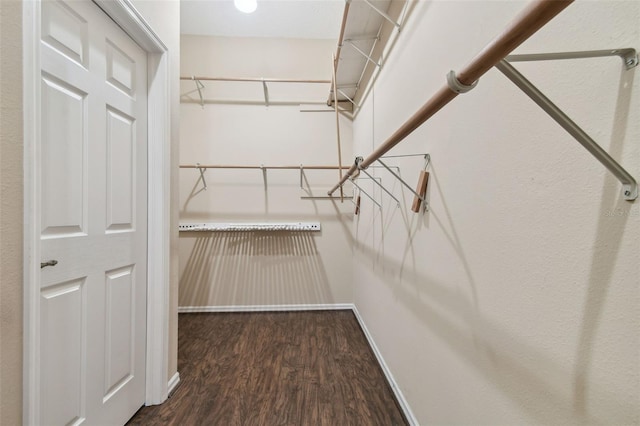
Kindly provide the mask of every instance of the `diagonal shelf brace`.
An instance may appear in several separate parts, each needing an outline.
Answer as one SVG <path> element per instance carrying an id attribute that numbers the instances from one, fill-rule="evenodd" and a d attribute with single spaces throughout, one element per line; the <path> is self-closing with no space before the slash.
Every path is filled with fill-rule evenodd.
<path id="1" fill-rule="evenodd" d="M 263 78 L 262 81 L 264 96 L 265 106 L 269 106 L 269 94 L 268 90 L 267 83 Z"/>
<path id="2" fill-rule="evenodd" d="M 365 3 L 381 16 L 396 27 L 399 30 L 401 26 L 399 23 L 394 20 L 386 13 L 381 10 L 368 0 L 364 0 L 364 4 Z"/>
<path id="3" fill-rule="evenodd" d="M 511 65 L 506 60 L 502 60 L 494 66 L 500 71 L 537 104 L 552 118 L 571 135 L 616 177 L 622 183 L 624 198 L 629 201 L 635 200 L 638 195 L 637 181 L 616 161 L 604 150 L 583 130 L 574 122 L 558 107 L 552 102 L 536 87 Z"/>
<path id="4" fill-rule="evenodd" d="M 205 178 L 204 173 L 206 170 L 206 168 L 200 167 L 200 163 L 197 163 L 196 165 L 200 173 L 200 178 L 203 184 L 203 189 L 206 190 L 207 190 L 207 184 Z"/>
<path id="5" fill-rule="evenodd" d="M 350 178 L 349 179 L 354 186 L 362 193 L 363 193 L 375 204 L 381 209 L 383 207 L 378 202 L 361 187 L 355 182 L 355 180 L 356 179 Z"/>
<path id="6" fill-rule="evenodd" d="M 372 179 L 375 184 L 379 186 L 382 190 L 395 200 L 397 204 L 397 208 L 401 207 L 400 206 L 400 201 L 388 190 L 383 186 L 381 182 L 379 182 L 365 170 L 361 168 L 361 171 L 367 175 L 368 177 Z"/>
<path id="7" fill-rule="evenodd" d="M 346 39 L 345 38 L 344 42 L 347 43 L 355 50 L 366 59 L 378 67 L 381 67 L 381 64 L 374 60 L 370 55 L 366 53 L 356 45 L 353 41 Z"/>
<path id="8" fill-rule="evenodd" d="M 381 159 L 377 159 L 378 164 L 379 163 L 390 173 L 402 184 L 417 197 L 418 197 L 425 207 L 424 206 L 425 211 L 428 211 L 428 204 L 425 198 L 414 190 L 399 174 L 393 171 L 391 167 L 384 163 Z M 426 169 L 430 161 L 430 155 L 425 153 L 425 164 L 424 169 Z"/>
<path id="9" fill-rule="evenodd" d="M 196 88 L 198 92 L 200 100 L 200 104 L 203 109 L 204 107 L 204 100 L 203 96 L 202 91 L 205 87 L 203 83 L 198 79 L 197 79 L 194 77 L 192 77 L 192 79 L 195 83 L 196 84 Z"/>

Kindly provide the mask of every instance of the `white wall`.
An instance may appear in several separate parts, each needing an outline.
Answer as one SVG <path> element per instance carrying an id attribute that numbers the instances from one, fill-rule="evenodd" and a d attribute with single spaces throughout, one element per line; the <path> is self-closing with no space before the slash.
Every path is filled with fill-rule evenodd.
<path id="1" fill-rule="evenodd" d="M 23 156 L 22 103 L 22 3 L 17 1 L 0 1 L 0 8 L 0 425 L 13 425 L 21 423 L 22 407 L 21 403 L 22 389 L 22 275 L 23 177 L 22 160 Z"/>
<path id="2" fill-rule="evenodd" d="M 390 154 L 430 152 L 432 158 L 429 191 L 430 211 L 423 216 L 407 212 L 412 198 L 381 170 L 373 170 L 406 202 L 399 211 L 385 194 L 382 212 L 363 197 L 362 214 L 354 220 L 354 301 L 420 424 L 637 424 L 640 420 L 639 306 L 640 212 L 638 204 L 623 200 L 620 184 L 600 164 L 500 73 L 492 69 L 472 92 L 458 97 L 396 148 Z M 447 71 L 464 67 L 524 6 L 524 2 L 436 1 L 418 3 L 354 125 L 354 154 L 366 156 L 444 84 Z M 637 69 L 624 72 L 620 58 L 613 58 L 515 64 L 523 72 L 635 176 L 640 179 L 640 86 Z M 575 3 L 517 50 L 521 53 L 640 47 L 640 2 L 589 1 Z M 401 166 L 404 177 L 414 185 L 420 165 L 418 159 L 389 160 Z"/>
<path id="3" fill-rule="evenodd" d="M 300 200 L 299 170 L 268 170 L 265 181 L 261 170 L 226 170 L 210 169 L 204 174 L 209 188 L 204 192 L 197 169 L 180 169 L 180 222 L 321 222 L 322 233 L 180 233 L 180 306 L 212 306 L 351 303 L 351 231 L 352 203 L 329 200 Z M 264 104 L 262 83 L 206 83 L 205 98 L 209 100 L 255 101 L 251 103 L 211 103 L 203 107 L 189 100 L 199 100 L 194 83 L 189 80 L 181 85 L 183 95 L 180 152 L 181 164 L 256 165 L 337 165 L 336 128 L 335 115 L 331 112 L 301 112 L 297 105 Z M 182 75 L 315 79 L 327 79 L 331 74 L 331 56 L 336 41 L 279 39 L 247 39 L 182 36 Z M 270 102 L 305 101 L 326 102 L 330 84 L 268 84 Z M 309 184 L 317 194 L 324 194 L 338 179 L 338 170 L 304 172 Z M 341 117 L 343 163 L 351 163 L 351 122 Z"/>

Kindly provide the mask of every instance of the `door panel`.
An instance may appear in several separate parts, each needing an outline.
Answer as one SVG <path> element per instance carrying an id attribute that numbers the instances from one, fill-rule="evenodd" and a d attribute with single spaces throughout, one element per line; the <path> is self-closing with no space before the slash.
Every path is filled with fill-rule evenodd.
<path id="1" fill-rule="evenodd" d="M 40 419 L 42 424 L 124 424 L 144 402 L 145 392 L 147 254 L 147 153 L 146 54 L 91 1 L 42 1 L 42 41 L 41 45 L 42 91 L 39 156 L 41 212 L 40 246 L 43 263 L 54 258 L 59 264 L 41 269 L 40 332 Z"/>
<path id="2" fill-rule="evenodd" d="M 134 227 L 136 194 L 135 175 L 136 165 L 135 161 L 136 153 L 135 137 L 136 133 L 135 120 L 121 112 L 107 107 L 107 209 L 106 228 L 107 232 L 115 232 L 132 231 Z"/>
<path id="3" fill-rule="evenodd" d="M 106 272 L 106 293 L 105 301 L 106 323 L 105 362 L 105 381 L 104 398 L 105 402 L 121 388 L 133 379 L 135 354 L 135 344 L 134 340 L 135 334 L 135 278 L 133 265 Z"/>
<path id="4" fill-rule="evenodd" d="M 42 22 L 41 27 L 42 41 L 58 51 L 69 59 L 88 69 L 88 51 L 89 47 L 88 32 L 88 25 L 87 20 L 73 10 L 70 6 L 62 2 L 48 0 L 42 3 Z"/>
<path id="5" fill-rule="evenodd" d="M 48 137 L 42 139 L 42 156 L 48 160 L 43 162 L 41 187 L 42 223 L 42 235 L 46 238 L 86 234 L 87 212 L 87 184 L 86 167 L 87 135 L 86 131 L 87 125 L 86 93 L 45 73 L 42 78 L 42 133 Z"/>
<path id="6" fill-rule="evenodd" d="M 51 286 L 41 291 L 41 331 L 42 335 L 41 348 L 42 371 L 41 386 L 45 395 L 64 392 L 65 398 L 59 400 L 43 399 L 42 420 L 46 419 L 47 423 L 65 425 L 81 422 L 85 415 L 85 399 L 84 384 L 86 380 L 86 365 L 84 361 L 86 350 L 86 307 L 85 278 L 80 278 Z"/>

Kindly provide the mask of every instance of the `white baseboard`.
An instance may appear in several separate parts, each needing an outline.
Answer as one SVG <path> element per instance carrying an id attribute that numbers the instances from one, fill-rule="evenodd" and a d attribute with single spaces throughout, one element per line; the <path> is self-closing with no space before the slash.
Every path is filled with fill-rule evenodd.
<path id="1" fill-rule="evenodd" d="M 381 353 L 366 326 L 363 319 L 357 309 L 355 305 L 352 305 L 353 312 L 363 331 L 368 342 L 378 362 L 381 367 L 394 394 L 409 424 L 413 426 L 420 426 L 412 411 L 408 403 L 394 378 Z"/>
<path id="2" fill-rule="evenodd" d="M 171 395 L 180 381 L 180 377 L 178 372 L 176 372 L 169 381 L 168 384 L 168 395 L 171 396 Z"/>
<path id="3" fill-rule="evenodd" d="M 353 304 L 300 304 L 296 305 L 241 305 L 219 306 L 183 306 L 178 308 L 178 313 L 207 313 L 230 312 L 266 312 L 289 311 L 333 310 L 349 310 L 353 309 Z"/>
<path id="4" fill-rule="evenodd" d="M 393 392 L 407 420 L 411 426 L 419 426 L 419 424 L 394 378 L 381 353 L 366 326 L 363 319 L 354 304 L 348 303 L 342 304 L 311 304 L 289 305 L 244 305 L 222 306 L 183 306 L 178 308 L 178 313 L 212 313 L 235 312 L 267 312 L 290 311 L 333 310 L 352 310 Z M 180 378 L 178 377 L 173 385 L 174 388 Z M 178 372 L 170 382 L 171 384 L 178 374 Z M 169 387 L 169 394 L 173 388 Z"/>

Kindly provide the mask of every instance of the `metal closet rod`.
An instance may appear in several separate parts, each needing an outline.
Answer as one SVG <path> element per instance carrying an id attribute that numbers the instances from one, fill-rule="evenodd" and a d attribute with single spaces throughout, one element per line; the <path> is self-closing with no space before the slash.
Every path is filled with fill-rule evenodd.
<path id="1" fill-rule="evenodd" d="M 332 80 L 312 79 L 303 79 L 281 78 L 246 78 L 224 77 L 211 77 L 193 76 L 189 77 L 185 76 L 181 76 L 179 80 L 202 81 L 218 81 L 241 82 L 248 82 L 271 83 L 309 83 L 330 84 Z"/>
<path id="2" fill-rule="evenodd" d="M 501 34 L 491 42 L 457 75 L 453 73 L 453 78 L 439 90 L 412 116 L 383 143 L 361 162 L 353 164 L 342 178 L 328 193 L 330 195 L 346 182 L 358 169 L 365 169 L 385 154 L 461 93 L 472 88 L 479 78 L 572 3 L 575 0 L 537 0 L 528 5 L 523 12 L 514 19 Z"/>
<path id="3" fill-rule="evenodd" d="M 262 170 L 267 169 L 292 169 L 298 170 L 302 169 L 307 170 L 336 170 L 340 168 L 343 169 L 349 169 L 350 166 L 343 165 L 342 167 L 331 165 L 290 165 L 276 166 L 254 165 L 209 165 L 197 164 L 195 165 L 180 165 L 179 168 L 196 169 L 258 169 Z"/>

